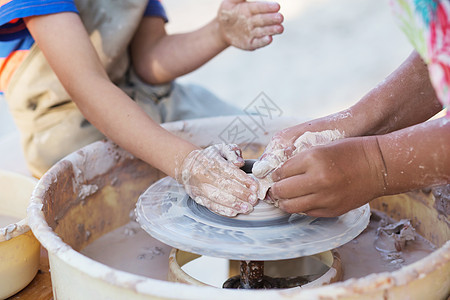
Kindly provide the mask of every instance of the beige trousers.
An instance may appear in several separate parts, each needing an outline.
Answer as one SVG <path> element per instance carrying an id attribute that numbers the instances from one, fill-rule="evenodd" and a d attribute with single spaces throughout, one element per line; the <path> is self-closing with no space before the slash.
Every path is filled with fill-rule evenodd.
<path id="1" fill-rule="evenodd" d="M 158 123 L 178 120 L 222 115 L 241 114 L 240 110 L 222 101 L 203 88 L 193 85 L 182 86 L 174 82 L 163 86 L 151 86 L 140 80 L 131 69 L 127 50 L 131 39 L 143 15 L 147 0 L 133 0 L 115 1 L 112 6 L 110 0 L 78 0 L 76 3 L 92 42 L 111 80 L 123 90 L 135 101 Z M 80 148 L 105 137 L 84 118 L 53 72 L 39 48 L 35 44 L 25 59 L 13 76 L 5 93 L 11 113 L 21 134 L 21 141 L 27 164 L 33 175 L 39 178 L 54 164 L 68 154 Z"/>

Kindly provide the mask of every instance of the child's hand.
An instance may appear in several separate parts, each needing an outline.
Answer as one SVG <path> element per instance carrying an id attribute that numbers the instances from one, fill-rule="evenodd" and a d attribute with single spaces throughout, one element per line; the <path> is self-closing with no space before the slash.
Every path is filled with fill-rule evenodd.
<path id="1" fill-rule="evenodd" d="M 223 39 L 228 44 L 244 50 L 254 50 L 258 48 L 266 46 L 272 42 L 272 36 L 283 32 L 284 28 L 281 24 L 283 21 L 283 16 L 278 12 L 280 8 L 279 4 L 275 2 L 248 2 L 244 0 L 224 0 L 221 5 L 218 12 L 218 20 Z"/>
<path id="2" fill-rule="evenodd" d="M 244 165 L 244 161 L 241 155 L 241 150 L 235 145 L 216 144 L 202 150 L 193 150 L 183 161 L 180 169 L 176 171 L 176 178 L 184 187 L 187 193 L 198 203 L 205 206 L 216 213 L 226 216 L 235 216 L 239 213 L 250 213 L 257 201 L 256 190 L 257 192 L 257 183 L 243 171 L 238 168 Z"/>
<path id="3" fill-rule="evenodd" d="M 279 208 L 291 213 L 305 213 L 311 216 L 330 217 L 337 216 L 358 207 L 383 194 L 385 189 L 383 160 L 375 137 L 365 137 L 363 138 L 349 138 L 334 142 L 328 145 L 313 147 L 294 156 L 281 167 L 273 172 L 272 179 L 276 182 L 269 191 L 271 198 L 279 200 Z"/>

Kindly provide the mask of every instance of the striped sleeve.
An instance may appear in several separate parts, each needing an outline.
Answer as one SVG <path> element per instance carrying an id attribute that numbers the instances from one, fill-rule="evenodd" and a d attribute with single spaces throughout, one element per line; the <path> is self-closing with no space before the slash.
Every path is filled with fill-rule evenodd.
<path id="1" fill-rule="evenodd" d="M 23 20 L 23 18 L 32 16 L 49 14 L 63 12 L 78 12 L 73 0 L 0 0 L 0 94 L 5 91 L 14 72 L 25 58 L 34 42 L 34 40 L 27 29 Z"/>
<path id="2" fill-rule="evenodd" d="M 144 16 L 156 17 L 160 17 L 166 21 L 164 22 L 168 22 L 168 20 L 167 15 L 163 6 L 160 0 L 149 0 L 148 4 L 145 11 Z"/>
<path id="3" fill-rule="evenodd" d="M 73 12 L 78 12 L 73 0 L 0 0 L 0 40 L 4 41 L 7 40 L 12 40 L 22 36 L 27 32 L 25 25 L 22 18 L 31 16 L 49 14 L 68 11 Z"/>

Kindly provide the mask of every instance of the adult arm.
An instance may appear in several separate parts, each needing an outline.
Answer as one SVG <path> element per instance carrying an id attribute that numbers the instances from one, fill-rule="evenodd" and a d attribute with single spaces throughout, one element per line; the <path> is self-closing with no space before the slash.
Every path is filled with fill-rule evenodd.
<path id="1" fill-rule="evenodd" d="M 284 17 L 278 12 L 280 7 L 277 3 L 265 2 L 248 2 L 244 0 L 225 0 L 220 7 L 217 16 L 210 22 L 197 30 L 185 33 L 168 35 L 165 30 L 163 19 L 155 17 L 145 17 L 141 23 L 133 39 L 131 46 L 133 65 L 140 77 L 152 84 L 159 84 L 171 81 L 180 76 L 195 70 L 204 64 L 231 45 L 246 50 L 253 50 L 267 45 L 272 42 L 272 35 L 278 34 L 283 31 L 282 22 Z"/>
<path id="2" fill-rule="evenodd" d="M 442 109 L 429 80 L 427 68 L 417 53 L 413 52 L 404 63 L 387 78 L 348 110 L 286 129 L 277 134 L 269 145 L 261 160 L 269 161 L 272 151 L 283 149 L 290 152 L 295 140 L 306 131 L 318 132 L 330 129 L 337 129 L 344 133 L 347 138 L 327 145 L 314 147 L 304 151 L 291 158 L 276 171 L 261 168 L 261 177 L 270 176 L 275 182 L 270 191 L 271 199 L 278 200 L 279 206 L 290 212 L 305 212 L 314 216 L 335 216 L 357 207 L 379 196 L 398 193 L 418 188 L 449 182 L 450 174 L 449 159 L 450 139 L 450 126 L 448 120 L 444 119 L 424 122 Z"/>
<path id="3" fill-rule="evenodd" d="M 362 205 L 379 196 L 395 194 L 421 188 L 450 182 L 450 119 L 440 118 L 384 135 L 367 137 L 360 137 L 344 139 L 324 146 L 313 147 L 291 158 L 280 168 L 273 172 L 272 177 L 276 182 L 271 188 L 271 198 L 279 200 L 279 206 L 289 212 L 303 212 L 309 215 L 326 217 L 337 216 Z"/>
<path id="4" fill-rule="evenodd" d="M 262 160 L 269 159 L 273 152 L 282 149 L 287 149 L 288 154 L 292 150 L 294 141 L 306 131 L 316 132 L 337 129 L 347 137 L 378 135 L 391 132 L 426 121 L 442 109 L 429 79 L 427 67 L 415 50 L 395 71 L 363 97 L 360 101 L 348 109 L 328 116 L 313 120 L 282 130 L 275 135 L 261 158 Z M 266 170 L 255 176 L 261 177 L 267 174 L 272 170 Z"/>
<path id="5" fill-rule="evenodd" d="M 429 78 L 428 68 L 416 51 L 413 51 L 403 64 L 389 76 L 374 88 L 344 114 L 348 112 L 350 117 L 345 119 L 350 119 L 347 125 L 344 120 L 341 128 L 340 126 L 339 115 L 334 116 L 338 127 L 346 132 L 346 136 L 356 136 L 377 135 L 391 132 L 424 122 L 442 110 L 442 106 L 437 98 L 433 87 Z"/>

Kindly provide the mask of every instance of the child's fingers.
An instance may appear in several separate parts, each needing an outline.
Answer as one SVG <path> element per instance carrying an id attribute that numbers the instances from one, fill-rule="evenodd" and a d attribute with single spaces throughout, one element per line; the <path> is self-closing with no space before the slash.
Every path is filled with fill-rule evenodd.
<path id="1" fill-rule="evenodd" d="M 228 161 L 232 163 L 236 166 L 238 167 L 242 167 L 245 163 L 244 159 L 242 157 L 242 152 L 240 148 L 235 144 L 221 144 L 217 146 L 220 154 L 223 157 Z"/>
<path id="2" fill-rule="evenodd" d="M 256 181 L 243 171 L 233 165 L 230 165 L 230 163 L 225 161 L 226 162 L 224 162 L 220 164 L 220 168 L 219 170 L 215 170 L 213 171 L 220 175 L 218 175 L 218 179 L 223 178 L 221 179 L 225 178 L 228 180 L 236 181 L 237 182 L 246 188 L 247 188 L 255 192 L 256 192 L 257 188 L 257 184 Z"/>
<path id="3" fill-rule="evenodd" d="M 254 27 L 260 27 L 273 25 L 280 24 L 283 22 L 283 15 L 279 13 L 268 13 L 266 14 L 258 14 L 251 17 L 251 22 Z"/>
<path id="4" fill-rule="evenodd" d="M 255 28 L 252 32 L 252 33 L 255 38 L 259 38 L 267 36 L 271 36 L 273 35 L 280 34 L 284 31 L 284 27 L 281 25 L 270 25 L 272 26 L 259 27 Z"/>
<path id="5" fill-rule="evenodd" d="M 212 185 L 208 184 L 203 184 L 201 189 L 203 190 L 203 195 L 199 197 L 208 198 L 212 203 L 206 205 L 208 208 L 213 207 L 218 210 L 218 205 L 221 206 L 227 207 L 232 209 L 238 213 L 250 213 L 253 209 L 253 205 L 248 202 L 241 199 L 232 194 L 233 191 L 228 190 L 224 190 Z"/>
<path id="6" fill-rule="evenodd" d="M 257 204 L 257 196 L 255 192 L 238 182 L 228 179 L 220 178 L 212 182 L 202 184 L 200 188 L 206 196 L 215 194 L 219 191 L 222 191 L 228 194 L 241 201 L 247 202 L 253 205 Z M 229 198 L 222 200 L 229 206 L 232 204 L 226 201 L 228 200 L 226 199 L 234 201 L 233 199 L 228 197 Z"/>
<path id="7" fill-rule="evenodd" d="M 254 38 L 251 42 L 251 49 L 257 49 L 265 46 L 271 43 L 272 41 L 272 37 L 270 36 L 262 36 L 264 37 Z"/>
<path id="8" fill-rule="evenodd" d="M 278 3 L 274 2 L 258 2 L 254 1 L 256 2 L 247 2 L 248 7 L 249 11 L 253 14 L 257 14 L 274 13 L 279 11 L 280 10 L 280 6 Z"/>
<path id="9" fill-rule="evenodd" d="M 229 217 L 233 217 L 240 213 L 236 210 L 230 207 L 224 206 L 214 202 L 204 197 L 199 196 L 194 199 L 197 203 L 206 207 L 210 210 L 221 215 Z"/>

